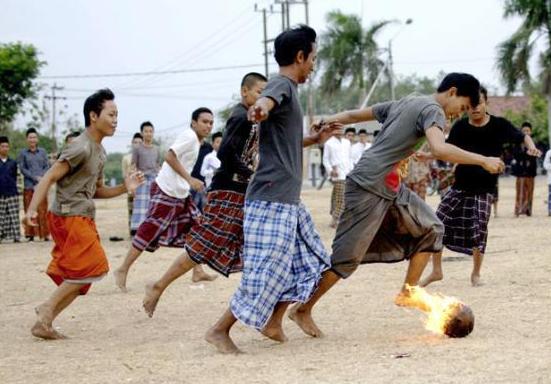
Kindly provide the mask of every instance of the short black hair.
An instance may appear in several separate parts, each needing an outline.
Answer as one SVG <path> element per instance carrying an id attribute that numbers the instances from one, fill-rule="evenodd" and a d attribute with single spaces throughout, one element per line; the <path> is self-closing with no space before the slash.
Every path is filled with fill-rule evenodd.
<path id="1" fill-rule="evenodd" d="M 361 129 L 358 131 L 358 135 L 361 134 L 365 134 L 367 135 L 368 133 L 366 129 Z"/>
<path id="2" fill-rule="evenodd" d="M 266 77 L 263 75 L 259 73 L 255 72 L 249 72 L 242 78 L 241 87 L 245 86 L 248 88 L 252 88 L 258 81 L 266 82 L 268 81 Z"/>
<path id="3" fill-rule="evenodd" d="M 73 131 L 66 135 L 65 139 L 65 143 L 67 143 L 69 139 L 78 137 L 79 135 L 80 137 L 80 132 L 78 131 Z"/>
<path id="4" fill-rule="evenodd" d="M 373 132 L 373 136 L 375 137 L 379 135 L 378 134 L 380 133 L 380 130 L 376 130 Z"/>
<path id="5" fill-rule="evenodd" d="M 530 122 L 526 121 L 522 123 L 521 128 L 527 127 L 531 129 L 532 129 L 532 124 Z"/>
<path id="6" fill-rule="evenodd" d="M 143 139 L 143 137 L 141 133 L 140 132 L 136 132 L 133 136 L 132 140 L 136 139 L 137 138 L 141 139 L 142 141 Z"/>
<path id="7" fill-rule="evenodd" d="M 212 134 L 211 139 L 213 143 L 214 141 L 214 140 L 218 138 L 222 138 L 223 135 L 222 132 L 216 132 Z"/>
<path id="8" fill-rule="evenodd" d="M 99 116 L 103 108 L 104 101 L 110 101 L 115 99 L 115 96 L 111 90 L 107 88 L 105 88 L 97 91 L 88 97 L 85 101 L 83 110 L 85 122 L 85 126 L 88 127 L 90 126 L 90 113 L 95 112 Z"/>
<path id="9" fill-rule="evenodd" d="M 193 121 L 197 121 L 201 113 L 208 113 L 212 115 L 213 115 L 213 112 L 208 108 L 204 107 L 200 107 L 193 111 L 192 115 L 192 119 Z"/>
<path id="10" fill-rule="evenodd" d="M 349 127 L 345 129 L 345 134 L 350 132 L 354 132 L 352 133 L 356 134 L 356 128 L 352 127 Z"/>
<path id="11" fill-rule="evenodd" d="M 28 128 L 26 131 L 26 136 L 27 138 L 30 134 L 34 134 L 33 133 L 38 135 L 38 133 L 36 129 L 34 128 Z"/>
<path id="12" fill-rule="evenodd" d="M 299 25 L 299 26 L 285 31 L 279 34 L 274 41 L 274 57 L 279 66 L 287 66 L 293 64 L 297 55 L 301 51 L 303 51 L 304 57 L 308 57 L 312 50 L 312 44 L 316 42 L 316 33 L 314 29 L 305 25 Z"/>
<path id="13" fill-rule="evenodd" d="M 154 130 L 154 125 L 149 121 L 144 121 L 146 122 L 142 122 L 140 126 L 140 132 L 143 133 L 143 131 L 146 126 L 151 126 Z"/>
<path id="14" fill-rule="evenodd" d="M 9 144 L 9 138 L 6 136 L 0 136 L 0 144 L 7 143 Z"/>
<path id="15" fill-rule="evenodd" d="M 483 96 L 485 101 L 489 100 L 488 99 L 488 92 L 486 88 L 484 86 L 480 85 L 480 92 Z"/>
<path id="16" fill-rule="evenodd" d="M 480 82 L 473 76 L 469 74 L 465 73 L 460 73 L 454 72 L 446 75 L 437 88 L 437 92 L 444 92 L 448 90 L 453 87 L 457 88 L 457 96 L 469 97 L 472 107 L 476 107 L 479 103 L 480 99 Z"/>

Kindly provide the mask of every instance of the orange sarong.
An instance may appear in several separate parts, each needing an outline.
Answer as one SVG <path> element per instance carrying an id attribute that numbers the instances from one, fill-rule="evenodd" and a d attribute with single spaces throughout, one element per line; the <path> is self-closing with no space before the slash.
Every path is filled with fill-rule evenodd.
<path id="1" fill-rule="evenodd" d="M 47 218 L 51 234 L 55 243 L 52 253 L 52 259 L 47 270 L 48 275 L 58 286 L 64 281 L 83 285 L 79 293 L 86 294 L 94 280 L 98 280 L 106 274 L 109 270 L 108 262 L 100 241 L 94 220 L 90 218 L 81 216 L 59 216 L 48 211 Z"/>

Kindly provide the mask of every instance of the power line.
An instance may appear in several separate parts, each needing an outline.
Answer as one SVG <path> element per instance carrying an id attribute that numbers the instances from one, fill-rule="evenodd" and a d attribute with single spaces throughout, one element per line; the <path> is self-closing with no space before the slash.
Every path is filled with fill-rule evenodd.
<path id="1" fill-rule="evenodd" d="M 210 72 L 226 70 L 246 68 L 259 67 L 263 66 L 262 62 L 259 64 L 249 64 L 203 68 L 181 69 L 158 71 L 135 72 L 117 73 L 93 74 L 56 75 L 42 76 L 38 79 L 68 79 L 91 78 L 104 78 L 125 77 L 140 76 L 161 75 L 185 73 Z"/>

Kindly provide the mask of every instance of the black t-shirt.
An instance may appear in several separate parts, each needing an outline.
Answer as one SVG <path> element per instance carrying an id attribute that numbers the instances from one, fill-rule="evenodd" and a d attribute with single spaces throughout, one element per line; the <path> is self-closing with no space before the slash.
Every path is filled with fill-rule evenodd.
<path id="1" fill-rule="evenodd" d="M 485 156 L 500 157 L 505 143 L 521 143 L 524 139 L 524 134 L 507 120 L 503 118 L 490 115 L 490 119 L 487 124 L 481 127 L 477 127 L 469 124 L 468 118 L 464 118 L 458 121 L 454 124 L 448 137 L 447 142 L 467 151 L 476 153 Z M 489 173 L 480 166 L 474 165 L 465 165 L 459 164 L 455 170 L 455 181 L 452 188 L 474 194 L 487 193 L 493 193 L 496 187 L 498 175 Z"/>
<path id="2" fill-rule="evenodd" d="M 210 190 L 229 190 L 245 194 L 248 185 L 248 181 L 254 172 L 243 160 L 243 153 L 251 134 L 252 124 L 248 121 L 247 114 L 247 108 L 240 103 L 233 108 L 232 113 L 226 124 L 221 144 L 217 156 L 221 162 L 221 165 L 216 172 L 211 183 Z M 254 152 L 247 155 L 251 156 L 256 156 L 256 149 Z M 250 143 L 257 148 L 257 143 Z M 254 137 L 250 140 L 257 141 Z"/>
<path id="3" fill-rule="evenodd" d="M 525 146 L 523 144 L 515 146 L 513 155 L 512 168 L 512 175 L 519 177 L 535 177 L 537 174 L 537 158 L 528 154 Z"/>
<path id="4" fill-rule="evenodd" d="M 203 142 L 203 143 L 200 147 L 198 156 L 196 162 L 192 171 L 191 176 L 202 181 L 204 184 L 205 180 L 205 179 L 200 173 L 203 161 L 206 155 L 210 153 L 213 149 L 211 145 L 207 142 Z"/>

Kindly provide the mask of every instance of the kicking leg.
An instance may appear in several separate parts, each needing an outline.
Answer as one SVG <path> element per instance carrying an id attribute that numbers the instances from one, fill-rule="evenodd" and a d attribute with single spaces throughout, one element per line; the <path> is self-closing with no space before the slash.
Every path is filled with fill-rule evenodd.
<path id="1" fill-rule="evenodd" d="M 126 284 L 127 276 L 129 270 L 132 265 L 138 258 L 143 252 L 132 246 L 131 246 L 123 263 L 118 269 L 114 271 L 115 280 L 116 284 L 122 292 L 127 292 Z"/>
<path id="2" fill-rule="evenodd" d="M 433 282 L 443 280 L 442 259 L 442 252 L 432 253 L 432 263 L 433 267 L 432 271 L 429 276 L 428 276 L 419 283 L 420 287 L 425 287 Z"/>
<path id="3" fill-rule="evenodd" d="M 480 272 L 484 256 L 480 251 L 478 248 L 473 248 L 473 270 L 471 276 L 471 282 L 473 287 L 479 286 L 483 285 L 480 280 Z"/>
<path id="4" fill-rule="evenodd" d="M 313 337 L 321 337 L 322 333 L 315 323 L 312 317 L 312 309 L 317 302 L 327 291 L 341 279 L 335 272 L 328 270 L 322 274 L 322 278 L 317 289 L 309 300 L 305 303 L 298 303 L 292 307 L 289 314 L 289 318 L 295 322 L 303 331 L 305 333 Z"/>
<path id="5" fill-rule="evenodd" d="M 203 268 L 202 265 L 195 265 L 193 268 L 192 277 L 192 281 L 194 282 L 207 281 L 212 281 L 214 280 L 219 276 L 215 275 L 211 275 L 206 273 Z"/>
<path id="6" fill-rule="evenodd" d="M 219 352 L 228 354 L 231 353 L 241 353 L 241 352 L 230 337 L 230 330 L 237 320 L 229 308 L 228 308 L 215 325 L 208 330 L 205 336 L 205 340 L 216 348 Z"/>
<path id="7" fill-rule="evenodd" d="M 153 283 L 147 285 L 145 289 L 145 295 L 143 301 L 143 307 L 148 316 L 152 317 L 159 299 L 167 287 L 175 280 L 197 265 L 194 261 L 189 258 L 187 251 L 178 256 L 178 257 L 160 279 Z"/>
<path id="8" fill-rule="evenodd" d="M 270 319 L 266 325 L 261 331 L 263 335 L 275 341 L 282 342 L 286 342 L 288 339 L 283 330 L 282 325 L 283 317 L 288 307 L 291 303 L 289 302 L 278 302 Z"/>
<path id="9" fill-rule="evenodd" d="M 395 297 L 395 304 L 399 306 L 418 308 L 423 311 L 431 310 L 430 309 L 414 301 L 412 301 L 407 286 L 416 286 L 419 284 L 419 280 L 426 266 L 431 255 L 431 253 L 422 252 L 414 255 L 410 260 L 403 287 L 400 293 Z"/>

